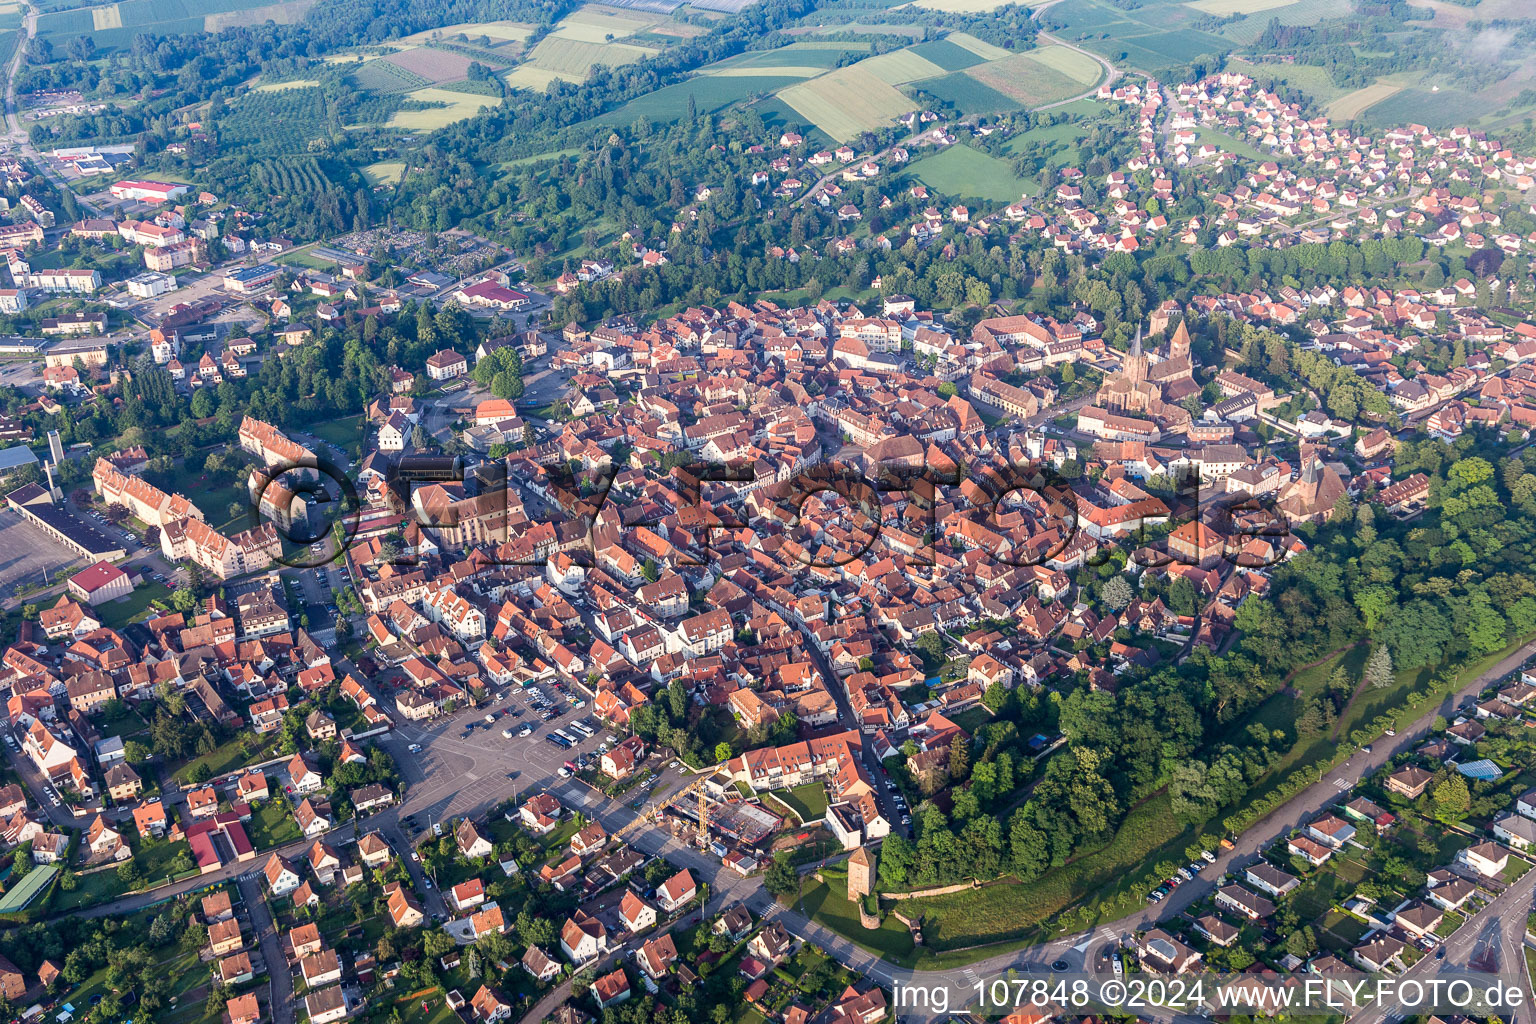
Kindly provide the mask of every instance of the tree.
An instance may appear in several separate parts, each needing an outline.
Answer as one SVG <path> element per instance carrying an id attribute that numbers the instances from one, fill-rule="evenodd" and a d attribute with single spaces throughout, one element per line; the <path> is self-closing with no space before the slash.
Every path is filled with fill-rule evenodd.
<path id="1" fill-rule="evenodd" d="M 171 600 L 173 606 L 177 611 L 185 613 L 194 610 L 198 605 L 198 599 L 195 593 L 189 587 L 180 587 L 173 592 Z"/>
<path id="2" fill-rule="evenodd" d="M 776 898 L 783 899 L 799 892 L 799 879 L 797 873 L 786 857 L 780 856 L 775 858 L 765 873 L 763 884 L 766 891 Z"/>
<path id="3" fill-rule="evenodd" d="M 1431 793 L 1434 817 L 1441 822 L 1447 824 L 1462 821 L 1470 812 L 1470 794 L 1465 779 L 1457 772 L 1451 772 Z"/>
<path id="4" fill-rule="evenodd" d="M 716 744 L 714 751 L 714 760 L 718 763 L 728 761 L 733 755 L 731 744 L 725 742 L 721 742 Z"/>
<path id="5" fill-rule="evenodd" d="M 949 771 L 951 779 L 955 782 L 962 782 L 968 777 L 970 769 L 970 752 L 967 741 L 962 734 L 951 741 L 949 752 Z"/>
<path id="6" fill-rule="evenodd" d="M 1385 645 L 1380 645 L 1374 649 L 1367 660 L 1364 671 L 1364 677 L 1371 687 L 1379 689 L 1384 688 L 1392 684 L 1393 680 L 1393 665 L 1391 655 Z"/>
<path id="7" fill-rule="evenodd" d="M 1118 611 L 1128 606 L 1134 597 L 1134 593 L 1128 581 L 1122 575 L 1117 575 L 1106 581 L 1101 592 L 1101 597 L 1107 607 L 1114 611 Z"/>

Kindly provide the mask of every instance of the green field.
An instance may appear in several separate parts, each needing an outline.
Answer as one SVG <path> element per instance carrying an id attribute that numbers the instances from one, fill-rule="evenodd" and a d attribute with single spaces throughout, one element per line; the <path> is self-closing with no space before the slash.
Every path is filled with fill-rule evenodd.
<path id="1" fill-rule="evenodd" d="M 1423 87 L 1403 89 L 1372 105 L 1358 116 L 1376 125 L 1385 126 L 1418 123 L 1434 128 L 1446 128 L 1458 125 L 1474 124 L 1489 108 L 1490 104 L 1471 93 L 1452 88 L 1441 88 L 1437 91 Z"/>
<path id="2" fill-rule="evenodd" d="M 816 125 L 830 137 L 840 142 L 846 141 L 865 131 L 888 125 L 900 115 L 916 108 L 914 102 L 868 70 L 854 66 L 839 69 L 814 79 L 780 90 L 779 97 L 799 114 Z"/>
<path id="3" fill-rule="evenodd" d="M 840 868 L 826 868 L 822 873 L 827 882 L 816 884 L 812 878 L 806 878 L 800 904 L 801 910 L 814 921 L 895 962 L 910 960 L 916 951 L 908 930 L 888 912 L 883 915 L 880 929 L 872 931 L 863 928 L 856 905 L 847 899 L 846 875 Z"/>
<path id="4" fill-rule="evenodd" d="M 1035 107 L 1064 100 L 1091 90 L 1100 78 L 1100 66 L 1089 57 L 1064 47 L 1046 47 L 975 66 L 961 73 L 988 88 L 1007 97 L 1017 105 Z"/>
<path id="5" fill-rule="evenodd" d="M 946 71 L 959 71 L 983 62 L 984 58 L 974 52 L 947 39 L 942 39 L 919 44 L 911 48 L 911 52 L 915 53 Z"/>
<path id="6" fill-rule="evenodd" d="M 825 786 L 819 782 L 813 782 L 788 790 L 778 791 L 774 794 L 776 798 L 790 808 L 801 818 L 802 822 L 817 821 L 825 815 L 827 804 Z"/>
<path id="7" fill-rule="evenodd" d="M 439 88 L 424 88 L 407 94 L 410 100 L 435 104 L 425 110 L 397 110 L 387 123 L 391 126 L 413 130 L 430 131 L 475 116 L 484 107 L 497 105 L 500 101 L 493 97 L 465 93 Z"/>
<path id="8" fill-rule="evenodd" d="M 776 74 L 765 68 L 762 77 L 720 77 L 698 78 L 674 84 L 639 97 L 620 107 L 594 119 L 593 124 L 629 124 L 642 117 L 657 122 L 675 122 L 685 118 L 691 96 L 699 113 L 713 112 L 754 97 L 771 97 L 777 90 L 801 80 L 794 77 Z"/>
<path id="9" fill-rule="evenodd" d="M 786 67 L 814 67 L 829 71 L 836 66 L 843 53 L 867 51 L 869 44 L 812 41 L 797 43 L 767 51 L 752 51 L 701 68 L 702 74 L 717 74 L 726 69 L 753 69 L 759 73 L 773 74 Z"/>
<path id="10" fill-rule="evenodd" d="M 1014 174 L 1010 162 L 958 143 L 936 154 L 914 162 L 906 170 L 903 177 L 919 181 L 938 193 L 961 200 L 977 200 L 996 203 L 1011 203 L 1037 188 L 1035 183 Z"/>
<path id="11" fill-rule="evenodd" d="M 1144 907 L 1140 886 L 1154 862 L 1178 855 L 1194 834 L 1174 818 L 1166 796 L 1160 795 L 1132 808 L 1112 840 L 1101 849 L 1080 856 L 1027 884 L 1007 882 L 943 896 L 901 901 L 902 913 L 923 916 L 924 948 L 904 955 L 894 952 L 890 958 L 903 966 L 933 969 L 963 965 L 1001 952 L 996 943 L 1039 939 L 1062 930 L 1058 914 L 1087 896 L 1096 901 L 1102 921 L 1132 913 Z M 852 929 L 847 928 L 841 915 L 816 920 L 863 945 L 870 945 L 852 907 L 838 899 L 853 917 Z"/>
<path id="12" fill-rule="evenodd" d="M 944 74 L 947 69 L 921 56 L 910 49 L 904 49 L 868 58 L 854 66 L 891 85 L 899 85 Z"/>
<path id="13" fill-rule="evenodd" d="M 1151 4 L 1126 11 L 1102 0 L 1062 0 L 1042 16 L 1048 25 L 1059 26 L 1059 35 L 1112 60 L 1153 72 L 1185 64 L 1201 55 L 1226 53 L 1236 45 L 1230 39 L 1186 27 L 1207 16 L 1180 4 Z"/>
<path id="14" fill-rule="evenodd" d="M 954 107 L 963 116 L 1003 112 L 1020 109 L 1022 105 L 1015 100 L 983 84 L 964 72 L 955 72 L 944 76 L 916 83 L 915 87 Z"/>
<path id="15" fill-rule="evenodd" d="M 128 48 L 138 34 L 169 35 L 215 31 L 237 24 L 259 24 L 267 20 L 290 23 L 305 13 L 315 0 L 294 0 L 288 3 L 253 2 L 249 0 L 124 0 L 118 3 L 42 13 L 37 18 L 37 34 L 58 46 L 75 37 L 88 36 L 99 51 Z"/>
<path id="16" fill-rule="evenodd" d="M 578 81 L 584 79 L 595 65 L 601 64 L 610 67 L 616 67 L 635 62 L 656 54 L 656 50 L 627 43 L 592 41 L 559 35 L 550 35 L 540 42 L 529 55 L 532 67 Z"/>

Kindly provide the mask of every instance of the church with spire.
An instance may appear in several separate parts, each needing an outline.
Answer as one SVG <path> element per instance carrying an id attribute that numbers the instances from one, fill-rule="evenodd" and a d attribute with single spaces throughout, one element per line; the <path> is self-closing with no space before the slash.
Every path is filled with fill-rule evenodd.
<path id="1" fill-rule="evenodd" d="M 1191 414 L 1178 403 L 1190 395 L 1199 393 L 1200 387 L 1194 379 L 1187 328 L 1180 322 L 1166 351 L 1154 362 L 1144 349 L 1142 331 L 1138 328 L 1130 350 L 1122 359 L 1120 370 L 1108 376 L 1097 393 L 1095 405 L 1120 415 L 1154 420 L 1166 432 L 1179 433 L 1188 429 Z"/>

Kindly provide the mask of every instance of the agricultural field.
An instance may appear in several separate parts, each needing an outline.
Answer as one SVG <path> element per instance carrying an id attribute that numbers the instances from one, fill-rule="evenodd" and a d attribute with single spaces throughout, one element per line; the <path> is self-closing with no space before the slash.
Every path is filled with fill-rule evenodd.
<path id="1" fill-rule="evenodd" d="M 1350 91 L 1336 85 L 1324 68 L 1312 65 L 1255 63 L 1234 57 L 1229 59 L 1228 66 L 1233 70 L 1258 78 L 1274 78 L 1303 93 L 1322 109 Z"/>
<path id="2" fill-rule="evenodd" d="M 358 88 L 371 93 L 383 93 L 402 92 L 430 85 L 428 80 L 407 70 L 398 64 L 380 57 L 360 64 L 350 74 L 350 79 Z"/>
<path id="3" fill-rule="evenodd" d="M 948 69 L 928 60 L 911 49 L 903 49 L 865 59 L 855 66 L 868 72 L 889 85 L 900 85 L 944 74 Z"/>
<path id="4" fill-rule="evenodd" d="M 918 0 L 909 6 L 919 7 L 929 10 L 957 13 L 983 13 L 995 10 L 1002 5 L 1003 0 Z"/>
<path id="5" fill-rule="evenodd" d="M 401 161 L 383 161 L 362 167 L 363 176 L 373 185 L 392 185 L 397 183 L 405 169 L 405 163 Z"/>
<path id="6" fill-rule="evenodd" d="M 804 80 L 778 73 L 778 69 L 762 68 L 760 77 L 720 77 L 698 78 L 674 84 L 636 98 L 628 103 L 595 119 L 598 124 L 629 124 L 642 117 L 658 123 L 677 122 L 686 116 L 691 96 L 699 113 L 710 113 L 755 97 L 770 97 L 778 90 Z"/>
<path id="7" fill-rule="evenodd" d="M 963 32 L 956 32 L 948 35 L 947 40 L 985 60 L 998 60 L 1011 55 L 1011 51 L 983 41 Z"/>
<path id="8" fill-rule="evenodd" d="M 1377 125 L 1398 125 L 1413 122 L 1436 128 L 1473 124 L 1493 105 L 1477 95 L 1453 88 L 1426 88 L 1421 86 L 1394 90 L 1393 94 L 1370 106 L 1359 116 Z"/>
<path id="9" fill-rule="evenodd" d="M 407 44 L 418 44 L 436 41 L 452 41 L 461 35 L 473 39 L 484 37 L 498 43 L 519 42 L 527 39 L 533 31 L 532 26 L 507 21 L 460 23 L 433 29 L 402 38 L 399 42 Z"/>
<path id="10" fill-rule="evenodd" d="M 435 84 L 466 79 L 472 60 L 464 55 L 447 50 L 421 46 L 398 51 L 382 58 L 383 62 L 396 66 L 428 83 Z"/>
<path id="11" fill-rule="evenodd" d="M 947 72 L 960 71 L 983 62 L 985 59 L 973 51 L 946 39 L 942 39 L 919 44 L 911 48 L 912 52 L 935 64 Z"/>
<path id="12" fill-rule="evenodd" d="M 668 20 L 667 16 L 643 11 L 594 5 L 588 5 L 563 18 L 553 34 L 589 42 L 601 43 L 613 39 L 619 39 L 642 32 Z"/>
<path id="13" fill-rule="evenodd" d="M 944 76 L 915 83 L 915 87 L 954 107 L 963 116 L 1002 112 L 1019 109 L 1021 105 L 1014 99 L 980 82 L 975 78 L 963 72 L 954 72 Z"/>
<path id="14" fill-rule="evenodd" d="M 780 98 L 794 110 L 838 142 L 847 141 L 863 131 L 884 126 L 900 115 L 916 108 L 914 102 L 876 75 L 855 64 L 779 91 Z"/>
<path id="15" fill-rule="evenodd" d="M 311 140 L 325 135 L 325 103 L 320 89 L 291 89 L 275 92 L 251 91 L 234 101 L 220 119 L 223 138 L 231 146 L 242 147 L 259 154 L 306 152 Z"/>
<path id="16" fill-rule="evenodd" d="M 1236 14 L 1251 14 L 1269 11 L 1294 4 L 1298 0 L 1192 0 L 1185 5 L 1202 13 L 1224 18 Z"/>
<path id="17" fill-rule="evenodd" d="M 254 24 L 263 24 L 268 21 L 278 24 L 295 24 L 301 21 L 318 0 L 287 0 L 242 11 L 229 11 L 209 14 L 204 17 L 204 31 L 215 33 L 231 28 Z"/>
<path id="18" fill-rule="evenodd" d="M 920 82 L 917 86 L 953 104 L 965 114 L 989 113 L 1023 107 L 1031 108 L 1061 101 L 1091 90 L 1101 78 L 1101 66 L 1089 57 L 1063 46 L 1048 46 L 979 64 L 937 80 Z"/>
<path id="19" fill-rule="evenodd" d="M 408 93 L 406 98 L 415 101 L 442 105 L 419 110 L 397 110 L 388 121 L 388 126 L 416 131 L 431 131 L 474 116 L 487 106 L 495 105 L 499 102 L 496 98 L 435 88 L 424 88 Z"/>
<path id="20" fill-rule="evenodd" d="M 1219 34 L 1239 44 L 1248 45 L 1255 41 L 1272 19 L 1283 25 L 1314 25 L 1325 19 L 1338 16 L 1339 9 L 1334 0 L 1291 0 L 1286 3 L 1256 9 L 1250 4 L 1234 10 L 1232 14 L 1248 12 L 1247 16 L 1223 26 Z M 1218 17 L 1229 17 L 1203 7 L 1204 0 L 1190 5 L 1190 7 Z M 1223 6 L 1236 7 L 1243 4 L 1243 0 L 1211 0 Z M 1256 4 L 1264 0 L 1252 0 Z"/>
<path id="21" fill-rule="evenodd" d="M 261 83 L 254 90 L 258 92 L 278 92 L 297 89 L 316 88 L 320 87 L 320 82 L 312 79 L 294 79 L 282 81 Z"/>
<path id="22" fill-rule="evenodd" d="M 918 181 L 937 192 L 964 200 L 978 200 L 993 203 L 1012 203 L 1027 193 L 1039 190 L 1036 183 L 1016 175 L 1008 161 L 958 143 L 938 153 L 913 162 L 904 172 L 903 179 Z"/>
<path id="23" fill-rule="evenodd" d="M 1408 83 L 1400 80 L 1395 82 L 1387 79 L 1382 79 L 1369 86 L 1344 94 L 1327 104 L 1326 111 L 1329 117 L 1335 120 L 1350 120 L 1361 116 L 1368 109 L 1386 100 L 1400 92 Z"/>
<path id="24" fill-rule="evenodd" d="M 535 67 L 530 64 L 523 64 L 500 75 L 509 87 L 526 89 L 537 92 L 543 92 L 551 82 L 563 80 L 561 75 Z"/>
<path id="25" fill-rule="evenodd" d="M 214 31 L 233 26 L 268 20 L 290 23 L 302 17 L 316 0 L 291 0 L 281 3 L 260 2 L 256 0 L 122 0 L 118 3 L 41 13 L 37 20 L 38 35 L 59 46 L 74 37 L 89 36 L 99 52 L 129 47 L 135 36 L 142 33 L 167 35 Z"/>
<path id="26" fill-rule="evenodd" d="M 787 66 L 816 66 L 828 71 L 834 68 L 843 53 L 868 51 L 868 43 L 848 43 L 815 40 L 798 42 L 767 51 L 751 51 L 707 66 L 702 70 L 707 74 L 711 69 L 728 68 L 740 68 L 775 69 Z"/>
<path id="27" fill-rule="evenodd" d="M 614 67 L 637 62 L 659 51 L 627 43 L 591 41 L 553 33 L 542 40 L 530 53 L 529 63 L 534 67 L 576 82 L 584 80 L 594 65 L 601 64 Z"/>
<path id="28" fill-rule="evenodd" d="M 1061 36 L 1116 61 L 1144 71 L 1155 72 L 1184 64 L 1202 55 L 1229 52 L 1235 45 L 1231 39 L 1186 27 L 1207 16 L 1179 3 L 1150 3 L 1132 10 L 1123 10 L 1101 0 L 1064 0 L 1045 11 L 1042 19 Z"/>

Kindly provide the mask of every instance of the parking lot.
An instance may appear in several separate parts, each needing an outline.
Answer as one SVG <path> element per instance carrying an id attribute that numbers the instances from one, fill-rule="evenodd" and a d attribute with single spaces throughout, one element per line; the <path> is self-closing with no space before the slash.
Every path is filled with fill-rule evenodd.
<path id="1" fill-rule="evenodd" d="M 55 541 L 47 534 L 9 509 L 0 514 L 0 572 L 0 593 L 8 598 L 15 594 L 18 587 L 53 582 L 59 568 L 79 561 L 73 554 Z"/>

